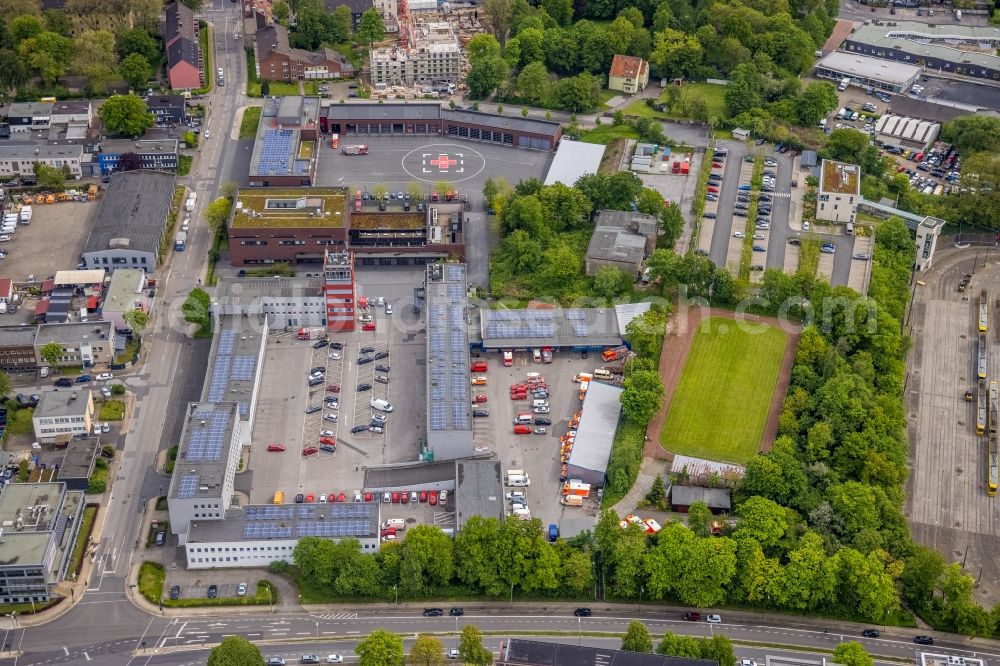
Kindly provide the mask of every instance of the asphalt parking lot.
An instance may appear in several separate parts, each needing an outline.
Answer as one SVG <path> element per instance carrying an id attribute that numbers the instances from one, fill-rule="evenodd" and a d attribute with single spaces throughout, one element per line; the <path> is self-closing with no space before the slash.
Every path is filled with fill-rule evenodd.
<path id="1" fill-rule="evenodd" d="M 52 204 L 32 205 L 33 213 L 31 225 L 19 225 L 12 241 L 0 243 L 0 247 L 9 253 L 0 263 L 3 273 L 17 282 L 25 281 L 29 275 L 34 275 L 38 282 L 60 270 L 72 269 L 76 266 L 90 232 L 100 200 L 88 202 L 67 202 Z M 59 243 L 51 242 L 58 237 Z"/>
<path id="2" fill-rule="evenodd" d="M 710 258 L 718 266 L 726 267 L 728 253 L 729 241 L 733 232 L 739 230 L 733 226 L 734 219 L 732 212 L 740 177 L 740 167 L 745 157 L 750 151 L 747 143 L 735 141 L 719 141 L 715 149 L 724 148 L 728 149 L 725 172 L 720 190 L 713 236 L 711 240 Z"/>
<path id="3" fill-rule="evenodd" d="M 966 571 L 978 577 L 976 598 L 991 605 L 1000 599 L 1000 567 L 995 556 L 1000 540 L 1000 503 L 985 493 L 987 443 L 976 435 L 976 403 L 963 400 L 964 391 L 973 389 L 976 380 L 975 359 L 977 339 L 976 303 L 980 289 L 988 289 L 989 315 L 987 380 L 1000 377 L 1000 331 L 997 327 L 1000 266 L 972 248 L 959 252 L 939 244 L 934 268 L 920 276 L 922 284 L 916 287 L 910 323 L 914 343 L 907 380 L 907 408 L 912 453 L 912 469 L 909 478 L 907 514 L 916 540 L 941 552 L 947 561 L 966 561 Z M 956 286 L 964 273 L 974 273 L 966 293 L 958 292 Z"/>
<path id="4" fill-rule="evenodd" d="M 543 179 L 554 153 L 522 149 L 435 136 L 343 136 L 340 144 L 366 143 L 370 149 L 367 156 L 346 156 L 324 144 L 319 155 L 317 186 L 344 186 L 364 191 L 382 183 L 392 191 L 399 190 L 406 191 L 409 184 L 418 182 L 429 194 L 439 180 L 447 182 L 468 195 L 474 208 L 482 206 L 482 187 L 487 178 L 504 177 L 512 186 L 523 180 L 534 178 Z M 443 154 L 448 160 L 439 160 Z"/>
<path id="5" fill-rule="evenodd" d="M 491 448 L 496 452 L 505 472 L 509 469 L 526 470 L 532 484 L 526 488 L 505 488 L 505 492 L 524 491 L 532 518 L 538 518 L 543 524 L 558 523 L 564 514 L 578 517 L 586 513 L 596 516 L 596 506 L 592 503 L 583 507 L 565 507 L 559 503 L 561 484 L 559 480 L 560 468 L 560 437 L 567 432 L 569 421 L 582 405 L 579 399 L 579 385 L 571 380 L 580 371 L 590 372 L 603 363 L 591 353 L 585 361 L 579 353 L 555 352 L 552 364 L 535 364 L 528 353 L 516 351 L 512 367 L 503 367 L 501 354 L 483 353 L 480 358 L 489 362 L 488 383 L 486 387 L 474 387 L 473 392 L 487 395 L 488 402 L 481 406 L 490 410 L 489 418 L 476 418 L 476 442 L 480 443 L 480 432 L 492 432 Z M 513 422 L 518 413 L 531 412 L 530 401 L 512 401 L 509 396 L 510 384 L 525 382 L 527 372 L 539 372 L 549 387 L 549 414 L 532 415 L 550 418 L 546 434 L 513 434 Z"/>

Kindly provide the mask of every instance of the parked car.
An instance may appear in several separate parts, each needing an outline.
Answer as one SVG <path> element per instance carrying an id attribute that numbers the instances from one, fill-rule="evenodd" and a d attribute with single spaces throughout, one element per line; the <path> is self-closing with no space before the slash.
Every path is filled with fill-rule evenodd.
<path id="1" fill-rule="evenodd" d="M 390 371 L 390 366 L 383 364 L 377 364 L 374 369 L 377 371 L 387 373 L 391 372 Z"/>
<path id="2" fill-rule="evenodd" d="M 241 582 L 238 586 L 237 592 L 237 596 L 241 597 L 246 596 L 248 587 L 247 583 Z"/>
<path id="3" fill-rule="evenodd" d="M 870 638 L 879 638 L 880 634 L 879 630 L 875 629 L 865 629 L 862 633 L 863 637 Z"/>
<path id="4" fill-rule="evenodd" d="M 716 614 L 711 614 L 706 617 L 706 621 L 714 624 L 721 623 L 722 619 L 720 615 Z"/>
<path id="5" fill-rule="evenodd" d="M 357 392 L 362 392 L 371 390 L 372 386 L 371 384 L 366 383 L 362 383 L 357 385 Z"/>
<path id="6" fill-rule="evenodd" d="M 701 617 L 700 613 L 696 612 L 686 612 L 682 614 L 682 619 L 686 621 L 696 622 L 701 621 Z"/>
<path id="7" fill-rule="evenodd" d="M 432 617 L 443 616 L 443 610 L 440 608 L 427 608 L 423 610 L 423 617 Z"/>
<path id="8" fill-rule="evenodd" d="M 173 585 L 170 590 L 169 597 L 171 600 L 175 600 L 179 599 L 181 588 L 177 585 Z"/>
<path id="9" fill-rule="evenodd" d="M 592 610 L 589 608 L 578 608 L 574 610 L 574 616 L 581 617 L 588 617 L 592 616 Z"/>
<path id="10" fill-rule="evenodd" d="M 208 587 L 207 595 L 209 599 L 214 599 L 218 597 L 218 589 L 217 585 L 213 584 Z"/>

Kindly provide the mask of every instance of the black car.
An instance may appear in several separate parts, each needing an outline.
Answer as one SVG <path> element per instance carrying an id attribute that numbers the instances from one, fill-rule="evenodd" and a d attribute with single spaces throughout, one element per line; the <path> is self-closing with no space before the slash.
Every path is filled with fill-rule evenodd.
<path id="1" fill-rule="evenodd" d="M 358 365 L 362 365 L 372 363 L 375 359 L 371 356 L 363 356 L 359 357 L 357 361 Z"/>
<path id="2" fill-rule="evenodd" d="M 362 392 L 366 391 L 371 390 L 372 386 L 371 384 L 366 383 L 362 383 L 357 385 L 357 392 Z"/>
<path id="3" fill-rule="evenodd" d="M 332 453 L 336 453 L 336 446 L 328 444 L 323 444 L 319 447 L 321 451 Z"/>
<path id="4" fill-rule="evenodd" d="M 536 416 L 534 419 L 534 425 L 551 425 L 551 419 L 547 417 L 540 417 Z"/>
<path id="5" fill-rule="evenodd" d="M 343 343 L 334 341 L 336 342 L 330 342 L 329 345 L 330 348 L 339 350 L 344 348 L 343 347 Z"/>
<path id="6" fill-rule="evenodd" d="M 380 372 L 384 372 L 386 373 L 390 372 L 390 366 L 383 364 L 378 364 L 375 366 L 375 370 Z"/>
<path id="7" fill-rule="evenodd" d="M 367 346 L 360 349 L 360 353 L 365 354 L 374 353 L 376 350 L 376 348 L 372 346 Z"/>
<path id="8" fill-rule="evenodd" d="M 934 645 L 934 640 L 932 637 L 924 635 L 919 635 L 914 637 L 914 643 L 924 645 Z"/>
<path id="9" fill-rule="evenodd" d="M 423 616 L 430 617 L 443 616 L 443 610 L 440 608 L 427 608 L 423 610 Z"/>
<path id="10" fill-rule="evenodd" d="M 489 411 L 484 409 L 474 409 L 473 412 L 473 417 L 489 417 Z"/>
<path id="11" fill-rule="evenodd" d="M 389 356 L 389 352 L 387 351 L 382 351 L 375 354 L 374 357 L 375 360 L 379 360 L 387 358 Z"/>
<path id="12" fill-rule="evenodd" d="M 218 586 L 213 584 L 209 586 L 207 594 L 209 599 L 214 599 L 218 597 Z"/>
<path id="13" fill-rule="evenodd" d="M 329 342 L 327 340 L 323 339 L 319 340 L 313 344 L 313 348 L 316 349 L 323 348 L 329 346 Z"/>
<path id="14" fill-rule="evenodd" d="M 325 366 L 318 366 L 311 368 L 310 373 L 310 374 L 317 373 L 325 374 L 326 369 Z"/>
<path id="15" fill-rule="evenodd" d="M 588 617 L 592 616 L 592 612 L 590 608 L 578 608 L 574 610 L 574 616 L 581 617 Z"/>
<path id="16" fill-rule="evenodd" d="M 368 429 L 368 425 L 355 425 L 351 430 L 352 433 L 355 434 L 363 432 L 367 430 Z"/>
<path id="17" fill-rule="evenodd" d="M 303 503 L 304 501 L 304 495 L 300 493 L 295 496 L 295 503 Z"/>
<path id="18" fill-rule="evenodd" d="M 180 593 L 180 586 L 174 585 L 170 590 L 169 597 L 171 600 L 175 600 L 179 599 Z"/>
<path id="19" fill-rule="evenodd" d="M 865 629 L 862 633 L 863 637 L 870 638 L 880 638 L 880 632 L 875 629 Z"/>
<path id="20" fill-rule="evenodd" d="M 450 609 L 449 615 L 454 617 L 463 616 L 464 614 L 464 608 L 454 607 Z"/>
<path id="21" fill-rule="evenodd" d="M 69 378 L 63 378 L 57 379 L 54 383 L 55 386 L 64 387 L 73 387 L 73 380 Z"/>

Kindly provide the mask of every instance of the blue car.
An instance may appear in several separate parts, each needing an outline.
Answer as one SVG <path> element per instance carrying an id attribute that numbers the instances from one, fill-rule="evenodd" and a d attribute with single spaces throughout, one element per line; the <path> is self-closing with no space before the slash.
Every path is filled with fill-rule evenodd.
<path id="1" fill-rule="evenodd" d="M 90 375 L 82 375 L 78 377 L 77 377 L 75 381 L 75 382 L 79 384 L 92 382 L 91 381 L 92 379 Z"/>

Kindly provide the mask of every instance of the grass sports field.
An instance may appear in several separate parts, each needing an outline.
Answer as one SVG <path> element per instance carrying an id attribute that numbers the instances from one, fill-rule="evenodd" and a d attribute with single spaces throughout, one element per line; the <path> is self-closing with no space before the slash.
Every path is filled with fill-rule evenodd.
<path id="1" fill-rule="evenodd" d="M 766 327 L 759 333 L 739 328 L 732 319 L 712 318 L 701 323 L 695 333 L 660 436 L 661 444 L 670 452 L 726 462 L 744 463 L 756 453 L 765 427 L 787 340 L 786 334 L 778 328 Z"/>

